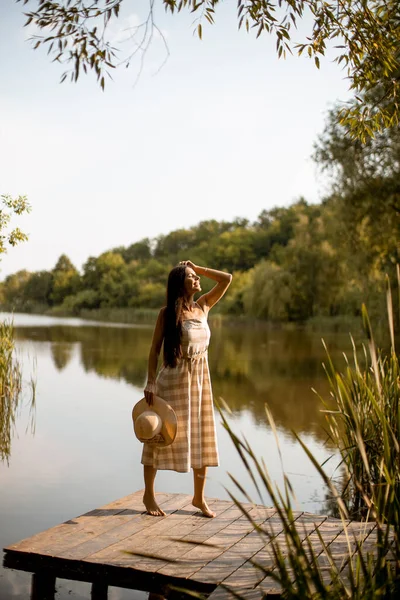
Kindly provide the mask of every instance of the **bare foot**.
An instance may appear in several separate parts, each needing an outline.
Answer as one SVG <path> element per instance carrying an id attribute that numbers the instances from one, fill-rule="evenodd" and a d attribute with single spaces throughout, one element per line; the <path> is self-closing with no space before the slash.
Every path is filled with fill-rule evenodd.
<path id="1" fill-rule="evenodd" d="M 192 504 L 193 506 L 197 508 L 202 512 L 205 517 L 212 518 L 216 517 L 216 513 L 212 512 L 204 499 L 200 501 L 199 501 L 194 498 L 193 497 Z"/>
<path id="2" fill-rule="evenodd" d="M 158 505 L 154 496 L 144 494 L 143 498 L 143 502 L 145 506 L 146 510 L 146 511 L 149 515 L 156 516 L 165 516 L 166 514 Z"/>

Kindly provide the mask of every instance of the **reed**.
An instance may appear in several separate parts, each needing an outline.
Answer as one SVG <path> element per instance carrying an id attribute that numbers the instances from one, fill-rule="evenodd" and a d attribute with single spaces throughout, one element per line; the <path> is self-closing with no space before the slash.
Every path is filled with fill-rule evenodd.
<path id="1" fill-rule="evenodd" d="M 399 526 L 400 500 L 400 367 L 395 345 L 395 332 L 391 288 L 388 280 L 387 299 L 390 346 L 387 352 L 377 349 L 366 307 L 362 308 L 364 326 L 367 337 L 367 347 L 364 348 L 362 365 L 358 358 L 356 348 L 353 342 L 353 355 L 351 361 L 346 357 L 346 368 L 344 372 L 339 372 L 334 365 L 327 350 L 328 359 L 325 369 L 330 384 L 331 396 L 334 406 L 332 410 L 325 404 L 325 413 L 327 418 L 329 438 L 340 453 L 341 461 L 345 474 L 345 483 L 342 490 L 342 498 L 346 502 L 350 515 L 365 519 L 370 513 L 373 518 Z"/>
<path id="2" fill-rule="evenodd" d="M 228 494 L 268 545 L 270 556 L 266 562 L 251 560 L 260 582 L 265 578 L 271 578 L 281 590 L 282 597 L 289 600 L 342 600 L 346 598 L 357 600 L 370 600 L 378 598 L 398 599 L 400 591 L 400 557 L 398 541 L 398 529 L 395 525 L 384 523 L 376 516 L 376 544 L 366 549 L 365 542 L 367 538 L 369 518 L 365 520 L 365 531 L 357 534 L 346 533 L 346 550 L 338 553 L 327 545 L 317 529 L 318 544 L 312 544 L 305 530 L 295 522 L 294 508 L 296 504 L 295 494 L 289 479 L 284 473 L 283 489 L 279 488 L 272 480 L 265 462 L 257 458 L 247 440 L 239 438 L 232 429 L 226 415 L 226 404 L 224 412 L 220 409 L 223 425 L 230 437 L 236 450 L 257 490 L 261 503 L 265 504 L 264 497 L 266 493 L 277 512 L 283 533 L 276 540 L 276 531 L 267 522 L 261 527 L 254 521 L 237 497 L 237 491 L 244 495 L 248 501 L 252 502 L 250 495 L 234 477 L 230 476 L 236 492 L 228 490 Z M 340 493 L 302 441 L 295 436 L 334 497 L 343 525 L 347 522 L 349 515 Z M 279 441 L 272 415 L 266 406 L 267 422 L 275 434 L 279 451 Z M 234 596 L 240 599 L 241 595 L 226 588 Z"/>
<path id="3" fill-rule="evenodd" d="M 22 373 L 20 364 L 15 356 L 14 335 L 14 328 L 12 323 L 4 322 L 0 322 L 0 461 L 6 461 L 8 464 L 11 448 L 12 433 L 15 425 L 16 415 L 21 396 L 22 386 Z"/>
<path id="4" fill-rule="evenodd" d="M 399 445 L 400 413 L 400 367 L 395 345 L 395 321 L 390 284 L 387 280 L 387 306 L 390 346 L 387 351 L 377 348 L 366 307 L 362 308 L 363 322 L 367 340 L 360 359 L 354 343 L 351 360 L 346 356 L 346 366 L 343 373 L 336 368 L 327 351 L 328 358 L 325 369 L 330 385 L 330 402 L 323 404 L 328 426 L 329 437 L 340 457 L 340 463 L 345 473 L 344 483 L 339 489 L 295 432 L 296 438 L 328 489 L 339 516 L 345 525 L 348 518 L 356 518 L 364 523 L 365 531 L 358 535 L 346 533 L 346 551 L 337 554 L 326 544 L 319 533 L 319 551 L 312 546 L 306 534 L 294 520 L 295 495 L 289 479 L 284 473 L 283 489 L 279 489 L 272 480 L 265 462 L 257 458 L 247 440 L 239 438 L 232 429 L 226 415 L 229 409 L 223 401 L 219 408 L 223 424 L 229 435 L 237 452 L 252 480 L 263 504 L 267 492 L 281 522 L 284 540 L 277 541 L 273 530 L 266 525 L 261 528 L 253 521 L 237 498 L 237 490 L 251 502 L 249 495 L 239 482 L 231 475 L 236 492 L 227 491 L 231 498 L 269 545 L 272 557 L 268 564 L 252 561 L 260 579 L 271 577 L 282 590 L 282 597 L 287 599 L 340 600 L 347 598 L 356 600 L 395 599 L 400 597 L 400 457 Z M 266 420 L 275 435 L 280 455 L 278 435 L 272 415 L 266 406 Z M 371 523 L 375 526 L 376 542 L 372 548 L 366 541 Z M 398 269 L 398 282 L 400 291 L 400 274 Z"/>

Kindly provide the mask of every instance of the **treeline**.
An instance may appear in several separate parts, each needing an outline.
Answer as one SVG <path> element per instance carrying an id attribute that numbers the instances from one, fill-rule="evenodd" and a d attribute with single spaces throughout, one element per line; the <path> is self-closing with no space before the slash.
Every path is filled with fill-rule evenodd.
<path id="1" fill-rule="evenodd" d="M 384 314 L 385 273 L 394 278 L 400 257 L 400 128 L 389 130 L 364 145 L 348 139 L 337 123 L 337 114 L 332 110 L 323 134 L 317 142 L 314 157 L 319 167 L 331 171 L 332 190 L 321 204 L 309 204 L 302 198 L 290 206 L 262 211 L 255 222 L 239 218 L 229 222 L 212 220 L 202 222 L 188 229 L 180 229 L 153 239 L 142 239 L 127 247 L 114 248 L 96 257 L 90 257 L 79 271 L 65 254 L 60 257 L 51 271 L 29 272 L 24 270 L 8 276 L 0 285 L 0 299 L 3 309 L 77 315 L 89 310 L 109 308 L 158 308 L 164 304 L 166 279 L 169 271 L 179 260 L 190 258 L 193 262 L 235 273 L 231 289 L 218 307 L 221 312 L 233 315 L 244 315 L 276 321 L 303 321 L 316 316 L 359 315 L 362 302 L 367 302 L 371 313 Z"/>

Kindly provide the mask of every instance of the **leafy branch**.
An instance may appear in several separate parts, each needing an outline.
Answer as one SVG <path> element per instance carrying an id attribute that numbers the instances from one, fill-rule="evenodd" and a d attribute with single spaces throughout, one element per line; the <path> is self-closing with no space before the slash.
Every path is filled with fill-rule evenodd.
<path id="1" fill-rule="evenodd" d="M 257 38 L 263 33 L 275 35 L 277 56 L 285 58 L 288 53 L 306 54 L 319 67 L 329 45 L 335 53 L 335 62 L 345 68 L 354 99 L 342 107 L 340 119 L 351 135 L 364 141 L 380 130 L 398 125 L 399 119 L 398 97 L 400 81 L 400 3 L 395 0 L 237 0 L 238 27 L 254 31 Z M 105 87 L 105 74 L 122 65 L 128 66 L 137 53 L 141 53 L 141 68 L 147 50 L 152 42 L 155 32 L 159 33 L 168 52 L 167 44 L 154 19 L 154 0 L 149 0 L 148 14 L 142 23 L 134 28 L 129 38 L 134 50 L 125 58 L 120 58 L 120 48 L 115 47 L 107 40 L 106 31 L 112 18 L 119 18 L 124 0 L 35 0 L 36 8 L 25 13 L 27 26 L 33 22 L 43 35 L 33 35 L 34 49 L 45 45 L 55 61 L 72 64 L 72 71 L 63 73 L 62 82 L 70 75 L 71 81 L 77 81 L 82 72 L 94 71 L 101 88 Z M 213 25 L 215 21 L 215 11 L 222 0 L 158 0 L 168 13 L 174 14 L 186 10 L 199 16 L 195 20 L 195 30 L 199 38 L 203 38 L 203 22 Z M 311 32 L 302 43 L 293 39 L 293 29 L 311 16 Z M 376 97 L 379 88 L 381 98 L 374 106 L 366 100 L 372 94 Z M 27 6 L 33 0 L 15 0 Z"/>

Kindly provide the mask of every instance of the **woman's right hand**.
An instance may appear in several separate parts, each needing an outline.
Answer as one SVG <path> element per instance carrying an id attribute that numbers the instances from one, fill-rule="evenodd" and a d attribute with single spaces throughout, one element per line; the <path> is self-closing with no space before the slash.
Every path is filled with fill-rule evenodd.
<path id="1" fill-rule="evenodd" d="M 144 394 L 146 401 L 150 407 L 153 403 L 153 397 L 156 393 L 156 384 L 154 383 L 150 383 L 148 382 L 144 390 Z"/>

